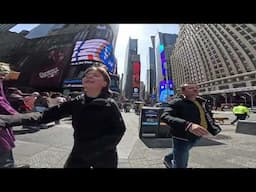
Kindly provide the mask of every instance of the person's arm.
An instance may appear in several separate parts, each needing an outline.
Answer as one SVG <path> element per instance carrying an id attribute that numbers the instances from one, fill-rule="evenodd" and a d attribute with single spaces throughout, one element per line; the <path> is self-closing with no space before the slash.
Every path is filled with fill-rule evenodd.
<path id="1" fill-rule="evenodd" d="M 48 109 L 42 113 L 36 112 L 26 113 L 22 114 L 8 115 L 0 115 L 0 119 L 3 121 L 1 125 L 0 123 L 0 126 L 5 127 L 17 126 L 22 125 L 34 125 L 40 123 L 48 123 L 65 117 L 70 115 L 72 110 L 72 102 L 74 101 L 70 101 L 53 107 Z M 4 121 L 4 125 L 3 123 Z"/>
<path id="2" fill-rule="evenodd" d="M 183 131 L 188 131 L 198 136 L 202 136 L 208 134 L 208 131 L 203 127 L 199 125 L 181 118 L 177 116 L 179 111 L 177 111 L 181 108 L 180 103 L 182 101 L 173 100 L 170 104 L 168 108 L 165 109 L 160 118 L 161 118 L 161 120 L 167 124 L 172 127 L 177 127 L 182 128 L 185 130 Z"/>
<path id="3" fill-rule="evenodd" d="M 181 106 L 179 106 L 181 101 L 177 100 L 173 100 L 169 105 L 168 107 L 164 109 L 164 111 L 161 116 L 160 119 L 164 122 L 170 126 L 177 127 L 175 126 L 182 127 L 185 129 L 191 123 L 187 121 L 186 120 L 179 117 L 178 116 L 178 110 L 179 110 Z"/>

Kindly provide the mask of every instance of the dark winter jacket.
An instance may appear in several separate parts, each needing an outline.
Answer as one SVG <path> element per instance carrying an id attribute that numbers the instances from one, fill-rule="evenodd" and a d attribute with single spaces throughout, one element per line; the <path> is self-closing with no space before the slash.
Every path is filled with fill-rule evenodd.
<path id="1" fill-rule="evenodd" d="M 174 99 L 164 111 L 161 116 L 161 120 L 166 123 L 170 126 L 173 137 L 179 138 L 187 140 L 194 140 L 199 138 L 199 137 L 189 132 L 188 130 L 191 125 L 191 123 L 194 123 L 200 125 L 200 114 L 199 110 L 195 104 L 191 101 L 181 96 L 181 97 Z M 215 124 L 213 118 L 212 119 L 212 114 L 208 106 L 207 100 L 204 99 L 198 96 L 197 101 L 200 103 L 203 108 L 205 112 L 208 128 L 207 128 L 209 132 L 213 135 L 214 135 L 218 134 L 221 130 L 219 126 Z"/>
<path id="2" fill-rule="evenodd" d="M 101 95 L 97 98 L 89 98 L 83 95 L 81 95 L 72 100 L 53 107 L 48 109 L 42 113 L 35 112 L 33 113 L 21 114 L 9 116 L 0 115 L 0 120 L 4 120 L 0 122 L 0 127 L 3 122 L 11 126 L 19 125 L 23 124 L 30 125 L 36 122 L 41 123 L 46 123 L 50 122 L 72 115 L 72 125 L 74 129 L 74 147 L 72 152 L 78 154 L 84 154 L 84 158 L 91 158 L 107 151 L 116 151 L 116 146 L 120 141 L 126 129 L 125 125 L 120 112 L 116 103 L 114 100 L 103 95 Z"/>

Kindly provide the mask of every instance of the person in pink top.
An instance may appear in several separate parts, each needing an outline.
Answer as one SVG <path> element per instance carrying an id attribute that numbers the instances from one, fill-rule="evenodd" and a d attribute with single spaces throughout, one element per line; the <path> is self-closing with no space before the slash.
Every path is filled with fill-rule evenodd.
<path id="1" fill-rule="evenodd" d="M 28 165 L 15 165 L 14 159 L 13 156 L 13 152 L 12 150 L 15 146 L 15 139 L 13 131 L 11 127 L 9 127 L 4 129 L 0 128 L 0 168 L 13 168 L 17 167 L 22 168 L 27 168 L 30 166 Z M 0 63 L 0 114 L 11 115 L 19 113 L 10 105 L 10 104 L 6 98 L 3 88 L 3 81 L 10 71 L 10 69 L 8 65 Z"/>

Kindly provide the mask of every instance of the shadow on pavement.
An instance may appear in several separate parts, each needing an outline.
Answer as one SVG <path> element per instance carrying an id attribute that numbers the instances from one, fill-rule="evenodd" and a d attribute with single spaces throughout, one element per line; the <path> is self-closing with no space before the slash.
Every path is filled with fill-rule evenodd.
<path id="1" fill-rule="evenodd" d="M 48 124 L 50 125 L 46 125 L 48 126 L 44 128 L 42 127 L 39 129 L 26 128 L 26 125 L 23 129 L 23 126 L 22 128 L 17 130 L 13 130 L 14 134 L 14 135 L 18 135 L 27 134 L 34 133 L 40 131 L 42 129 L 47 129 L 52 127 L 56 125 L 54 124 Z"/>
<path id="2" fill-rule="evenodd" d="M 23 130 L 13 130 L 14 134 L 15 135 L 19 135 L 33 133 L 40 131 L 39 130 L 25 129 Z"/>
<path id="3" fill-rule="evenodd" d="M 141 138 L 141 140 L 147 147 L 152 148 L 171 148 L 172 146 L 172 139 L 170 138 Z"/>
<path id="4" fill-rule="evenodd" d="M 172 139 L 170 138 L 142 138 L 141 141 L 149 148 L 172 148 Z M 205 138 L 201 138 L 200 141 L 194 146 L 205 146 L 218 145 L 222 145 L 225 143 L 223 143 L 209 139 Z"/>

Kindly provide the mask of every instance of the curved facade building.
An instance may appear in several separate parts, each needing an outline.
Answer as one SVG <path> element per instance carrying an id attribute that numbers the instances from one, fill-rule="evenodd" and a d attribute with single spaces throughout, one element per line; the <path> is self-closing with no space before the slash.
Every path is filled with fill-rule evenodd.
<path id="1" fill-rule="evenodd" d="M 10 82 L 12 86 L 28 88 L 26 87 L 31 87 L 35 89 L 46 90 L 50 90 L 81 89 L 81 75 L 85 69 L 97 62 L 104 63 L 108 68 L 112 74 L 111 89 L 114 91 L 119 91 L 119 77 L 117 73 L 117 62 L 114 53 L 115 45 L 119 27 L 119 24 L 41 24 L 29 32 L 26 36 L 24 45 L 12 50 L 8 55 L 0 55 L 1 57 L 10 58 L 13 60 L 5 60 L 8 62 L 13 63 L 13 68 L 21 73 L 18 81 Z M 11 40 L 4 44 L 13 44 L 12 39 Z"/>
<path id="2" fill-rule="evenodd" d="M 222 95 L 230 93 L 234 96 L 236 93 L 249 91 L 252 92 L 256 90 L 256 24 L 184 24 L 180 26 L 180 31 L 171 58 L 171 62 L 173 67 L 172 72 L 173 79 L 176 87 L 180 87 L 182 83 L 190 81 L 199 83 L 200 88 L 200 93 L 203 95 L 214 95 L 218 94 Z"/>

